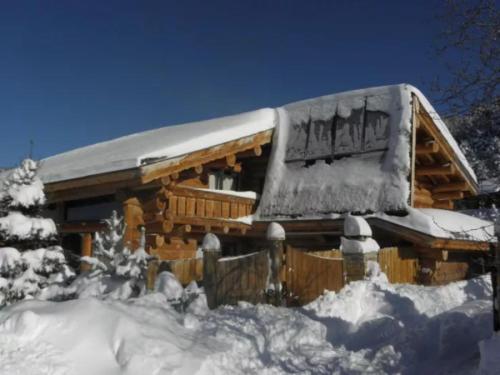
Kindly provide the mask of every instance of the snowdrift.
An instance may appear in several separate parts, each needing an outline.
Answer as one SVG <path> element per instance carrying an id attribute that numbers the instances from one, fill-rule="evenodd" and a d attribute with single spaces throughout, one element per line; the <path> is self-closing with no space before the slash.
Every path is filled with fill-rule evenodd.
<path id="1" fill-rule="evenodd" d="M 203 293 L 180 313 L 167 302 L 173 292 L 164 284 L 159 292 L 127 301 L 106 300 L 91 298 L 58 303 L 38 301 L 26 301 L 0 311 L 0 374 L 271 374 L 295 373 L 308 374 L 437 374 L 441 373 L 472 374 L 479 369 L 479 342 L 492 336 L 491 286 L 487 277 L 436 287 L 388 284 L 385 275 L 375 272 L 370 279 L 352 283 L 338 293 L 328 292 L 304 308 L 290 309 L 244 303 L 208 311 Z M 484 352 L 493 353 L 499 340 L 492 339 L 481 344 Z M 480 365 L 488 369 L 486 358 Z"/>

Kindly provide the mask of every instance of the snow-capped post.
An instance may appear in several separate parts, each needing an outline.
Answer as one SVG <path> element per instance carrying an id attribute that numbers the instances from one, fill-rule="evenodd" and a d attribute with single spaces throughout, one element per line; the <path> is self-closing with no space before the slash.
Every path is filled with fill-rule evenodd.
<path id="1" fill-rule="evenodd" d="M 221 245 L 217 236 L 212 233 L 207 233 L 204 237 L 202 242 L 203 258 L 203 284 L 207 299 L 208 308 L 213 309 L 217 307 L 217 263 L 221 256 Z"/>
<path id="2" fill-rule="evenodd" d="M 349 214 L 345 217 L 344 224 L 344 235 L 341 239 L 341 245 L 340 249 L 342 252 L 344 260 L 344 271 L 346 278 L 346 282 L 361 280 L 365 277 L 366 268 L 369 261 L 378 261 L 378 252 L 380 248 L 377 242 L 371 238 L 372 234 L 372 230 L 366 220 L 360 216 L 354 216 Z"/>
<path id="3" fill-rule="evenodd" d="M 273 222 L 268 225 L 266 236 L 270 244 L 269 250 L 270 270 L 269 280 L 266 293 L 270 302 L 279 307 L 282 303 L 282 288 L 279 273 L 281 269 L 284 249 L 284 243 L 286 236 L 284 228 L 278 223 Z"/>

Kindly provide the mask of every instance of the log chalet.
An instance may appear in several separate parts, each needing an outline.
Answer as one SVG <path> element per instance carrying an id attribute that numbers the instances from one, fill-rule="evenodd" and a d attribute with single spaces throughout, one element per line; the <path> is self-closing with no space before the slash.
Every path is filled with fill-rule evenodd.
<path id="1" fill-rule="evenodd" d="M 279 222 L 287 232 L 287 245 L 306 250 L 319 250 L 339 248 L 345 214 L 363 215 L 373 229 L 374 237 L 381 246 L 395 246 L 406 249 L 400 256 L 417 259 L 421 271 L 443 269 L 435 273 L 435 283 L 464 277 L 487 253 L 494 238 L 492 224 L 454 211 L 454 201 L 478 194 L 478 184 L 473 171 L 440 117 L 419 90 L 409 85 L 403 84 L 346 92 L 217 119 L 161 128 L 112 140 L 63 153 L 42 160 L 40 173 L 49 201 L 49 212 L 59 225 L 64 246 L 79 255 L 91 253 L 92 235 L 103 227 L 102 221 L 115 209 L 124 217 L 127 225 L 126 239 L 132 247 L 137 247 L 142 225 L 146 228 L 147 250 L 161 259 L 195 258 L 202 237 L 210 231 L 221 237 L 224 253 L 230 255 L 247 253 L 263 246 L 266 228 L 270 222 Z"/>

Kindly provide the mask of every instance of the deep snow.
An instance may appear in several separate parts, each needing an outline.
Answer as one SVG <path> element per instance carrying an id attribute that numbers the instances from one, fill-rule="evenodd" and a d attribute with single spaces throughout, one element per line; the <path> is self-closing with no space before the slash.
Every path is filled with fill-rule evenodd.
<path id="1" fill-rule="evenodd" d="M 203 293 L 192 301 L 182 313 L 166 301 L 173 295 L 165 282 L 155 293 L 127 301 L 91 298 L 63 302 L 25 301 L 0 311 L 0 374 L 277 374 L 290 373 L 313 374 L 443 374 L 475 374 L 479 368 L 479 342 L 492 336 L 491 287 L 488 276 L 438 287 L 388 284 L 386 277 L 374 269 L 370 280 L 353 282 L 338 293 L 329 292 L 303 308 L 290 309 L 244 303 L 208 311 Z M 482 343 L 482 351 L 490 353 L 500 350 L 497 340 L 491 339 Z M 202 290 L 190 285 L 186 293 L 194 295 Z M 486 357 L 480 366 L 486 366 Z"/>

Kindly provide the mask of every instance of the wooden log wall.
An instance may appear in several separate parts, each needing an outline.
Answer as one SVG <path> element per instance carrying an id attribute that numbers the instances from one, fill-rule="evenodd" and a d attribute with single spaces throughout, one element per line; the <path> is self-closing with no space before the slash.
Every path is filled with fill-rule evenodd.
<path id="1" fill-rule="evenodd" d="M 467 277 L 469 266 L 468 262 L 448 261 L 440 261 L 435 259 L 421 258 L 420 261 L 421 265 L 420 276 L 420 282 L 425 285 L 441 285 L 456 281 L 465 280 Z"/>

